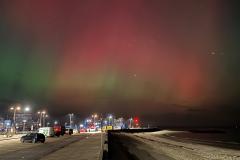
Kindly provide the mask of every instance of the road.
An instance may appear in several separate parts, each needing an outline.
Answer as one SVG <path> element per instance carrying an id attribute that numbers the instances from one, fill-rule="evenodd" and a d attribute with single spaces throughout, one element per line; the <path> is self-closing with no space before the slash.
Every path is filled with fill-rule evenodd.
<path id="1" fill-rule="evenodd" d="M 184 141 L 183 139 L 179 140 L 176 137 L 173 139 L 166 138 L 165 133 L 160 131 L 159 134 L 153 133 L 111 133 L 109 136 L 108 143 L 108 155 L 110 160 L 118 160 L 122 159 L 127 160 L 171 160 L 175 159 L 176 160 L 210 160 L 214 159 L 223 160 L 240 160 L 240 154 L 239 150 L 214 146 L 203 144 L 196 143 L 192 141 Z"/>
<path id="2" fill-rule="evenodd" d="M 2 141 L 14 139 L 18 139 L 22 136 L 26 134 L 19 134 L 8 137 L 7 137 L 2 134 L 0 136 L 0 141 Z"/>
<path id="3" fill-rule="evenodd" d="M 227 148 L 217 146 L 213 146 L 206 143 L 202 144 L 188 139 L 187 140 L 177 137 L 168 136 L 170 132 L 162 131 L 157 132 L 143 133 L 132 133 L 116 132 L 108 134 L 108 147 L 104 152 L 104 160 L 210 160 L 214 159 L 223 160 L 240 160 L 240 154 L 239 149 L 233 148 Z M 39 143 L 35 144 L 29 143 L 20 143 L 19 139 L 6 140 L 0 141 L 0 160 L 64 160 L 68 159 L 75 160 L 98 160 L 101 156 L 102 140 L 103 134 L 80 134 L 72 136 L 65 136 L 58 138 L 47 138 L 46 143 Z"/>
<path id="4" fill-rule="evenodd" d="M 37 160 L 44 159 L 48 160 L 50 159 L 54 160 L 55 159 L 59 160 L 63 159 L 66 160 L 66 157 L 74 156 L 81 160 L 81 156 L 84 159 L 90 159 L 88 160 L 98 159 L 101 147 L 101 138 L 100 134 L 81 134 L 77 135 L 70 136 L 66 135 L 62 137 L 56 138 L 58 137 L 52 138 L 47 138 L 45 144 L 39 143 L 35 144 L 29 143 L 20 143 L 19 139 L 14 139 L 10 140 L 0 141 L 0 160 L 18 160 L 22 159 L 27 160 Z M 78 151 L 87 151 L 85 155 Z M 71 150 L 72 154 L 68 152 Z"/>

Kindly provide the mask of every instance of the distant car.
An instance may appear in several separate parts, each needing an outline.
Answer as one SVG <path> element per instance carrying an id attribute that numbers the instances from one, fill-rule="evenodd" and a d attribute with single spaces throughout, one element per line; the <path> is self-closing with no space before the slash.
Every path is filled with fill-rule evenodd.
<path id="1" fill-rule="evenodd" d="M 35 143 L 39 142 L 44 143 L 45 142 L 45 138 L 44 134 L 40 133 L 30 133 L 26 135 L 21 137 L 20 141 L 23 143 L 28 142 Z"/>
<path id="2" fill-rule="evenodd" d="M 38 129 L 38 133 L 41 133 L 45 135 L 45 137 L 54 137 L 54 131 L 53 127 L 42 127 Z"/>
<path id="3" fill-rule="evenodd" d="M 76 129 L 73 129 L 73 134 L 76 134 L 80 132 Z"/>
<path id="4" fill-rule="evenodd" d="M 83 128 L 81 128 L 80 131 L 80 133 L 83 133 L 87 132 L 87 129 Z"/>
<path id="5" fill-rule="evenodd" d="M 66 130 L 65 126 L 58 125 L 54 125 L 54 128 L 53 126 L 55 136 L 59 137 L 61 134 L 63 136 L 65 134 L 65 130 Z"/>
<path id="6" fill-rule="evenodd" d="M 66 129 L 65 132 L 65 134 L 72 135 L 73 133 L 73 129 Z"/>

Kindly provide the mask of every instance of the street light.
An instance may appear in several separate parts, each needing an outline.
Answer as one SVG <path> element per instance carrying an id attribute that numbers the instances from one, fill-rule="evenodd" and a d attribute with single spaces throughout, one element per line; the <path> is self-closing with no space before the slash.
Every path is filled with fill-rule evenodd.
<path id="1" fill-rule="evenodd" d="M 94 125 L 95 125 L 96 119 L 98 116 L 96 113 L 92 115 Z"/>
<path id="2" fill-rule="evenodd" d="M 107 120 L 106 121 L 105 119 L 104 124 L 107 125 Z"/>
<path id="3" fill-rule="evenodd" d="M 24 109 L 23 115 L 24 114 L 24 118 L 27 118 L 25 116 L 26 116 L 25 112 L 29 112 L 30 111 L 30 107 L 28 106 L 27 105 Z M 23 122 L 23 131 L 25 131 L 25 127 L 27 122 L 27 119 L 24 119 Z"/>
<path id="4" fill-rule="evenodd" d="M 91 119 L 86 119 L 86 122 L 89 123 L 91 122 Z"/>
<path id="5" fill-rule="evenodd" d="M 38 111 L 39 117 L 40 115 L 39 120 L 39 126 L 42 127 L 40 126 L 44 127 L 45 125 L 45 123 L 46 111 L 42 110 L 44 111 Z M 43 120 L 43 124 L 42 122 Z"/>
<path id="6" fill-rule="evenodd" d="M 108 116 L 109 125 L 113 124 L 112 123 L 113 116 L 111 115 Z"/>
<path id="7" fill-rule="evenodd" d="M 71 113 L 69 115 L 69 127 L 72 128 L 72 121 L 73 123 L 72 119 L 74 115 L 75 114 Z"/>
<path id="8" fill-rule="evenodd" d="M 56 121 L 55 119 L 54 124 L 57 125 L 58 123 L 57 119 Z"/>
<path id="9" fill-rule="evenodd" d="M 10 108 L 11 111 L 12 109 L 14 114 L 13 115 L 13 123 L 15 127 L 16 117 L 16 112 L 21 110 L 21 107 L 19 106 L 14 106 Z"/>
<path id="10" fill-rule="evenodd" d="M 92 116 L 93 118 L 97 118 L 99 116 L 97 114 L 93 114 Z"/>
<path id="11" fill-rule="evenodd" d="M 128 120 L 130 120 L 130 130 L 132 128 L 132 124 L 133 118 L 132 117 Z"/>
<path id="12" fill-rule="evenodd" d="M 30 112 L 30 107 L 25 107 L 24 111 L 28 112 L 29 110 Z"/>
<path id="13" fill-rule="evenodd" d="M 45 127 L 46 121 L 45 123 L 46 119 L 47 118 L 50 116 L 45 113 L 43 113 L 43 127 Z"/>

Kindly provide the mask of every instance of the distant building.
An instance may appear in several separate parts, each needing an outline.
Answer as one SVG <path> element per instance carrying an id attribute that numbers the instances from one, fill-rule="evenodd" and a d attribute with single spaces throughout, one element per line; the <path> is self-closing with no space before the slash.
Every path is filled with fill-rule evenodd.
<path id="1" fill-rule="evenodd" d="M 117 118 L 119 119 L 114 119 L 114 124 L 113 128 L 116 129 L 123 129 L 124 127 L 124 119 L 122 118 Z"/>
<path id="2" fill-rule="evenodd" d="M 33 113 L 16 113 L 16 123 L 20 123 L 24 121 L 25 120 L 27 122 L 32 122 L 33 119 L 32 114 Z"/>
<path id="3" fill-rule="evenodd" d="M 27 130 L 31 129 L 32 121 L 33 123 L 33 118 L 32 113 L 16 113 L 16 120 L 15 124 L 16 122 L 16 127 L 18 130 L 22 130 L 24 126 Z"/>

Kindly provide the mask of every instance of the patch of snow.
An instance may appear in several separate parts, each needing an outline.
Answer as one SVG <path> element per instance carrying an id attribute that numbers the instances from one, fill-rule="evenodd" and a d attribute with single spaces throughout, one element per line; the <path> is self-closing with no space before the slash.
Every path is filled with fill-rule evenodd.
<path id="1" fill-rule="evenodd" d="M 158 136 L 155 135 L 171 134 L 169 133 L 184 132 L 182 131 L 171 131 L 165 130 L 163 131 L 147 133 L 143 133 L 125 134 L 127 135 L 151 146 L 155 151 L 153 152 L 158 152 L 156 151 L 167 153 L 165 154 L 175 159 L 182 160 L 207 160 L 211 159 L 226 160 L 240 160 L 240 154 L 239 150 L 237 150 L 212 146 L 187 142 L 177 141 L 170 139 Z"/>

